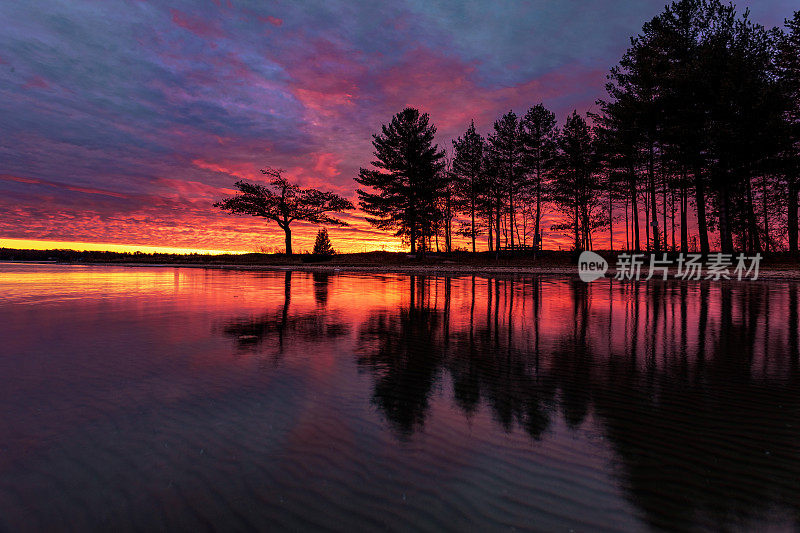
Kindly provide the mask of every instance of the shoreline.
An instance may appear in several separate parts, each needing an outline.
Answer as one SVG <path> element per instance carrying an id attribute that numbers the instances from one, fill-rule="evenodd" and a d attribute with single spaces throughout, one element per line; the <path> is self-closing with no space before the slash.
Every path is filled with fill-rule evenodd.
<path id="1" fill-rule="evenodd" d="M 292 271 L 318 273 L 341 274 L 353 273 L 360 274 L 388 274 L 460 276 L 478 275 L 482 276 L 503 275 L 523 275 L 566 277 L 578 279 L 577 266 L 567 267 L 548 265 L 523 265 L 509 266 L 440 264 L 410 265 L 349 264 L 345 263 L 325 264 L 246 264 L 224 263 L 215 264 L 203 263 L 135 262 L 112 262 L 6 261 L 0 264 L 19 264 L 80 266 L 166 268 L 197 268 L 219 270 L 254 272 L 275 272 Z M 791 269 L 768 266 L 759 269 L 758 278 L 754 280 L 747 278 L 740 281 L 800 281 L 800 267 Z M 693 279 L 683 280 L 670 273 L 666 281 L 705 281 L 705 273 L 699 280 Z M 613 279 L 617 270 L 612 266 L 601 279 Z M 642 269 L 642 279 L 632 281 L 646 282 L 647 269 Z M 728 280 L 723 278 L 714 282 L 740 282 L 735 278 Z M 660 274 L 652 278 L 656 281 L 663 281 Z"/>

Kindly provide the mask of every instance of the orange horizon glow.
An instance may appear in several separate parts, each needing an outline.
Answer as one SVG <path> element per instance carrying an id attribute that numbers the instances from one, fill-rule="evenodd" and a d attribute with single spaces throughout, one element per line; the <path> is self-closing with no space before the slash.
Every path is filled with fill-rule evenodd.
<path id="1" fill-rule="evenodd" d="M 105 251 L 112 252 L 129 252 L 181 254 L 189 254 L 193 253 L 213 255 L 226 254 L 238 254 L 247 253 L 240 250 L 226 250 L 204 249 L 185 247 L 148 246 L 144 245 L 109 243 L 99 243 L 68 241 L 40 240 L 32 239 L 10 239 L 0 238 L 0 248 L 43 250 Z"/>
<path id="2" fill-rule="evenodd" d="M 196 254 L 212 255 L 253 253 L 259 250 L 249 248 L 243 249 L 215 249 L 173 246 L 157 246 L 122 243 L 114 243 L 56 240 L 0 238 L 0 248 L 35 250 L 62 250 L 131 253 Z M 377 251 L 400 252 L 407 251 L 407 247 L 398 242 L 396 243 L 389 242 L 376 246 L 367 240 L 362 243 L 357 243 L 345 248 L 340 247 L 336 250 L 342 253 L 355 253 L 367 251 Z M 277 247 L 265 245 L 265 249 L 270 253 L 279 251 Z M 305 246 L 299 249 L 295 244 L 296 253 L 302 253 L 308 251 Z"/>
<path id="3" fill-rule="evenodd" d="M 191 244 L 185 235 L 164 239 L 173 242 L 175 246 L 165 246 L 119 242 L 80 240 L 61 240 L 13 238 L 0 238 L 0 248 L 44 250 L 106 251 L 128 253 L 205 254 L 210 255 L 260 253 L 281 253 L 284 248 L 284 232 L 270 225 L 264 226 L 262 221 L 246 217 L 236 217 L 241 226 L 236 233 L 236 241 L 228 239 L 224 246 L 215 246 L 219 241 L 219 235 L 198 239 L 202 244 Z M 336 227 L 328 228 L 333 247 L 340 253 L 359 253 L 379 251 L 392 252 L 409 252 L 409 246 L 388 232 L 384 233 L 369 227 L 365 220 L 352 221 L 352 226 L 342 228 Z M 294 252 L 299 254 L 311 252 L 319 226 L 300 223 L 292 232 Z M 572 250 L 572 237 L 562 232 L 550 232 L 544 229 L 543 250 Z M 609 233 L 607 229 L 593 232 L 594 250 L 610 250 Z M 626 238 L 624 226 L 615 225 L 613 250 L 626 249 Z M 471 239 L 454 233 L 452 240 L 454 250 L 471 251 Z M 477 240 L 477 251 L 484 252 L 488 250 L 487 235 L 480 235 Z M 444 236 L 439 236 L 438 249 L 444 251 L 445 247 Z M 556 217 L 549 214 L 542 218 L 550 223 Z M 641 244 L 645 245 L 645 233 L 641 233 Z M 531 244 L 533 238 L 529 235 L 524 242 Z M 433 250 L 437 250 L 435 239 L 431 244 Z M 690 244 L 694 234 L 690 227 Z M 713 242 L 714 232 L 709 232 Z"/>

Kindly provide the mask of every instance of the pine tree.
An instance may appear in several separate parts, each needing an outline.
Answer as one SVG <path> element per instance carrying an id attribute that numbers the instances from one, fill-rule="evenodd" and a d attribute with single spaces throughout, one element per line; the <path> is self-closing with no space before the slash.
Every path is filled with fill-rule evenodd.
<path id="1" fill-rule="evenodd" d="M 592 116 L 596 125 L 597 141 L 599 161 L 607 174 L 609 182 L 609 189 L 613 190 L 631 206 L 630 231 L 626 228 L 630 247 L 637 252 L 641 249 L 638 200 L 639 192 L 639 181 L 637 170 L 641 162 L 640 140 L 634 119 L 635 114 L 633 102 L 630 98 L 620 95 L 619 99 L 610 102 L 598 100 L 602 113 Z"/>
<path id="2" fill-rule="evenodd" d="M 439 200 L 447 183 L 442 173 L 444 153 L 433 142 L 436 131 L 435 126 L 429 123 L 429 115 L 412 108 L 407 108 L 393 117 L 389 125 L 383 125 L 381 133 L 373 136 L 374 155 L 376 159 L 371 162 L 374 169 L 361 168 L 354 181 L 372 190 L 357 189 L 361 208 L 368 214 L 367 221 L 376 228 L 394 230 L 396 236 L 402 237 L 410 243 L 411 253 L 416 253 L 418 240 L 422 242 L 423 253 L 426 241 L 432 236 L 441 217 Z"/>
<path id="3" fill-rule="evenodd" d="M 535 214 L 534 229 L 536 237 L 534 244 L 540 245 L 541 231 L 540 227 L 542 212 L 543 192 L 546 188 L 549 175 L 555 164 L 556 149 L 558 133 L 555 114 L 548 110 L 541 103 L 529 109 L 520 124 L 525 169 L 529 176 L 533 195 L 535 199 Z"/>
<path id="4" fill-rule="evenodd" d="M 513 111 L 509 111 L 494 123 L 494 132 L 489 135 L 488 144 L 498 171 L 499 184 L 505 194 L 506 205 L 508 216 L 508 232 L 510 239 L 510 247 L 514 249 L 514 234 L 516 226 L 516 212 L 517 206 L 515 202 L 524 191 L 525 185 L 525 173 L 522 138 L 518 118 Z"/>
<path id="5" fill-rule="evenodd" d="M 789 112 L 785 114 L 786 122 L 783 130 L 788 138 L 782 159 L 782 173 L 785 177 L 786 187 L 788 193 L 787 210 L 787 216 L 789 247 L 789 252 L 798 253 L 798 189 L 800 189 L 800 11 L 796 11 L 791 19 L 786 19 L 785 24 L 788 31 L 781 40 L 778 55 L 778 62 L 780 79 Z"/>
<path id="6" fill-rule="evenodd" d="M 456 190 L 459 201 L 460 211 L 469 217 L 469 226 L 467 235 L 471 238 L 473 254 L 476 250 L 476 237 L 478 233 L 476 222 L 476 216 L 478 212 L 481 192 L 484 159 L 485 141 L 476 131 L 473 120 L 464 135 L 453 141 L 454 155 L 452 165 L 452 171 L 456 181 Z"/>
<path id="7" fill-rule="evenodd" d="M 666 227 L 659 228 L 657 199 L 660 193 L 665 226 L 669 188 L 676 192 L 681 206 L 681 250 L 688 249 L 687 219 L 688 189 L 693 186 L 701 253 L 709 253 L 708 230 L 718 227 L 722 251 L 733 252 L 735 238 L 743 248 L 756 251 L 761 248 L 755 205 L 754 184 L 775 158 L 781 141 L 780 126 L 785 109 L 774 66 L 776 33 L 750 21 L 747 13 L 737 14 L 735 6 L 718 0 L 681 0 L 667 5 L 663 12 L 645 24 L 617 66 L 611 72 L 607 86 L 611 101 L 602 104 L 605 117 L 599 124 L 615 137 L 621 150 L 635 149 L 623 158 L 608 158 L 610 164 L 624 164 L 623 159 L 639 160 L 646 176 L 636 178 L 646 192 L 647 229 L 653 228 L 652 246 L 657 250 L 666 243 Z"/>
<path id="8" fill-rule="evenodd" d="M 316 238 L 312 254 L 326 257 L 330 257 L 336 253 L 333 248 L 326 228 L 321 228 L 318 232 Z"/>
<path id="9" fill-rule="evenodd" d="M 572 229 L 574 236 L 574 250 L 590 249 L 592 229 L 597 226 L 594 213 L 597 203 L 599 187 L 597 180 L 594 142 L 591 131 L 584 118 L 574 111 L 567 119 L 558 139 L 559 155 L 555 177 L 551 185 L 550 195 L 554 202 L 568 218 L 570 223 L 561 225 L 560 229 Z"/>

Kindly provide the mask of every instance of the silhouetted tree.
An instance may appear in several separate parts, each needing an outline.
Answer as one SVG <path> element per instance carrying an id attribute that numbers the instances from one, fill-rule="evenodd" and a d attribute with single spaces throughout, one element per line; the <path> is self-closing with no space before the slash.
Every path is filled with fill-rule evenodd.
<path id="1" fill-rule="evenodd" d="M 709 252 L 708 230 L 718 226 L 722 251 L 733 251 L 735 237 L 741 248 L 761 250 L 761 236 L 767 233 L 768 217 L 760 230 L 756 216 L 754 185 L 773 163 L 779 144 L 784 101 L 781 96 L 774 66 L 776 33 L 750 21 L 746 12 L 739 17 L 734 6 L 717 0 L 682 0 L 668 5 L 663 12 L 645 24 L 618 65 L 611 72 L 607 87 L 611 102 L 601 103 L 605 117 L 600 126 L 613 133 L 622 151 L 609 159 L 609 164 L 623 166 L 631 159 L 642 161 L 646 178 L 637 177 L 637 184 L 644 184 L 649 228 L 653 229 L 653 247 L 666 246 L 667 212 L 672 210 L 670 199 L 677 193 L 681 214 L 681 249 L 688 249 L 687 219 L 688 189 L 693 185 L 701 252 Z M 657 197 L 661 192 L 662 233 L 659 229 Z"/>
<path id="2" fill-rule="evenodd" d="M 555 114 L 548 110 L 541 103 L 529 109 L 520 124 L 522 145 L 523 145 L 525 170 L 529 174 L 533 196 L 535 201 L 534 231 L 536 236 L 533 244 L 540 244 L 543 192 L 546 188 L 550 173 L 555 165 L 555 160 L 558 134 Z"/>
<path id="3" fill-rule="evenodd" d="M 641 159 L 638 133 L 635 118 L 634 102 L 623 93 L 617 93 L 614 84 L 608 84 L 608 91 L 617 97 L 616 101 L 607 102 L 602 100 L 598 101 L 602 112 L 593 116 L 596 126 L 601 162 L 607 173 L 611 186 L 626 195 L 631 207 L 631 218 L 630 245 L 636 252 L 641 249 L 638 200 L 639 192 L 639 180 L 638 169 Z"/>
<path id="4" fill-rule="evenodd" d="M 726 11 L 717 21 L 718 25 L 700 54 L 714 97 L 708 107 L 711 126 L 708 130 L 711 184 L 715 191 L 722 252 L 733 252 L 733 234 L 740 233 L 750 249 L 759 249 L 752 202 L 752 177 L 774 148 L 773 142 L 767 142 L 780 110 L 774 106 L 780 103 L 779 95 L 774 90 L 772 61 L 774 42 L 773 36 L 762 27 L 749 21 L 746 12 L 741 18 L 735 18 L 735 13 Z"/>
<path id="5" fill-rule="evenodd" d="M 395 230 L 395 235 L 408 240 L 413 254 L 417 251 L 417 240 L 422 239 L 424 252 L 424 238 L 432 236 L 436 221 L 440 218 L 438 202 L 446 185 L 442 175 L 444 153 L 433 142 L 436 129 L 429 121 L 429 115 L 412 108 L 407 108 L 393 117 L 389 125 L 383 125 L 381 133 L 373 136 L 374 155 L 376 159 L 371 164 L 375 169 L 360 169 L 356 182 L 375 191 L 357 189 L 361 208 L 369 215 L 368 222 L 377 228 Z"/>
<path id="6" fill-rule="evenodd" d="M 574 111 L 568 118 L 558 139 L 559 155 L 550 194 L 552 200 L 570 222 L 558 226 L 554 229 L 572 229 L 574 234 L 574 250 L 591 248 L 591 231 L 596 225 L 593 209 L 597 200 L 596 195 L 599 189 L 595 171 L 596 167 L 594 144 L 590 129 L 583 117 Z"/>
<path id="7" fill-rule="evenodd" d="M 484 156 L 484 166 L 482 182 L 481 212 L 488 228 L 488 244 L 489 252 L 493 250 L 498 253 L 501 246 L 501 221 L 504 213 L 505 187 L 506 183 L 503 175 L 502 162 L 495 152 L 487 149 Z"/>
<path id="8" fill-rule="evenodd" d="M 459 200 L 460 211 L 469 217 L 468 235 L 472 243 L 472 251 L 476 253 L 476 237 L 478 233 L 476 225 L 476 217 L 483 185 L 482 174 L 484 167 L 484 159 L 485 141 L 476 131 L 473 120 L 464 135 L 453 141 L 454 154 L 452 165 L 452 171 L 455 179 L 457 196 Z"/>
<path id="9" fill-rule="evenodd" d="M 788 141 L 782 159 L 782 173 L 785 179 L 788 195 L 786 204 L 787 208 L 788 242 L 789 251 L 796 254 L 798 250 L 798 191 L 800 187 L 800 11 L 796 11 L 791 19 L 785 21 L 787 32 L 780 41 L 778 56 L 778 62 L 780 81 L 787 101 L 786 126 L 785 132 L 788 136 Z"/>
<path id="10" fill-rule="evenodd" d="M 445 154 L 444 160 L 444 164 L 441 170 L 441 179 L 443 183 L 443 191 L 440 204 L 440 228 L 445 238 L 445 249 L 448 253 L 452 251 L 452 227 L 453 221 L 456 216 L 457 190 L 457 180 L 453 172 L 453 159 Z M 437 240 L 437 252 L 438 250 L 438 238 Z"/>
<path id="11" fill-rule="evenodd" d="M 710 252 L 710 232 L 718 232 L 722 252 L 732 252 L 735 247 L 753 251 L 774 248 L 783 238 L 782 229 L 788 225 L 789 250 L 798 249 L 798 197 L 800 190 L 800 14 L 786 21 L 786 34 L 760 26 L 722 0 L 678 0 L 645 23 L 607 79 L 608 100 L 599 100 L 600 112 L 591 116 L 597 131 L 583 155 L 574 115 L 566 123 L 576 129 L 556 142 L 556 117 L 541 104 L 534 106 L 520 120 L 512 110 L 498 119 L 485 143 L 473 124 L 455 142 L 451 172 L 440 172 L 442 155 L 432 141 L 435 130 L 417 110 L 406 109 L 372 142 L 376 147 L 376 170 L 363 170 L 357 180 L 376 192 L 359 191 L 363 205 L 375 226 L 394 230 L 415 245 L 443 232 L 447 249 L 451 249 L 451 228 L 454 217 L 461 215 L 461 234 L 470 238 L 474 252 L 480 228 L 487 230 L 489 250 L 525 242 L 530 219 L 538 239 L 541 234 L 542 206 L 553 192 L 552 203 L 572 221 L 552 227 L 573 230 L 577 248 L 590 247 L 592 230 L 607 223 L 612 248 L 617 211 L 624 203 L 627 245 L 634 249 L 678 249 L 676 225 L 680 226 L 680 251 L 689 251 L 690 200 L 695 206 L 700 252 Z M 644 245 L 640 233 L 640 216 L 645 215 Z"/>
<path id="12" fill-rule="evenodd" d="M 331 256 L 335 254 L 335 250 L 333 248 L 326 228 L 321 228 L 317 234 L 312 254 L 324 256 Z"/>
<path id="13" fill-rule="evenodd" d="M 508 214 L 508 231 L 510 247 L 514 249 L 514 235 L 516 227 L 516 208 L 515 199 L 522 193 L 525 186 L 525 173 L 522 138 L 519 121 L 514 111 L 509 111 L 494 123 L 494 132 L 488 136 L 488 146 L 492 154 L 498 180 L 497 185 L 502 188 L 498 193 L 504 193 L 507 202 L 505 206 Z"/>
<path id="14" fill-rule="evenodd" d="M 625 205 L 626 238 L 627 246 L 637 251 L 640 249 L 638 214 L 638 178 L 636 170 L 639 160 L 636 140 L 633 125 L 625 121 L 630 117 L 620 109 L 622 102 L 618 101 L 611 103 L 599 99 L 602 112 L 598 114 L 590 114 L 595 124 L 597 162 L 604 172 L 609 210 L 609 228 L 613 250 L 613 200 L 623 201 Z M 630 203 L 632 216 L 628 217 L 628 207 Z"/>
<path id="15" fill-rule="evenodd" d="M 268 168 L 260 171 L 271 178 L 269 186 L 239 181 L 235 184 L 240 193 L 233 197 L 226 198 L 214 204 L 214 206 L 234 214 L 242 214 L 263 217 L 276 222 L 285 233 L 286 254 L 292 255 L 292 248 L 290 224 L 295 221 L 302 221 L 323 224 L 347 226 L 347 223 L 328 214 L 340 212 L 355 208 L 350 201 L 332 192 L 325 192 L 311 188 L 302 188 L 282 177 L 283 170 Z"/>

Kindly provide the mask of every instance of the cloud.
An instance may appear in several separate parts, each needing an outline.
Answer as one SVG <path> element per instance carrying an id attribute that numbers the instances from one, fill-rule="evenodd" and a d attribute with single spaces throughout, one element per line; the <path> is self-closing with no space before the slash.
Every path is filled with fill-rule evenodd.
<path id="1" fill-rule="evenodd" d="M 603 92 L 604 75 L 644 21 L 662 9 L 660 0 L 632 4 L 534 1 L 521 3 L 399 1 L 386 3 L 325 0 L 261 2 L 220 0 L 199 4 L 191 1 L 110 3 L 45 1 L 0 3 L 0 17 L 15 22 L 0 27 L 0 116 L 4 130 L 0 143 L 0 236 L 141 243 L 150 239 L 198 248 L 248 248 L 265 240 L 282 247 L 280 232 L 272 231 L 260 220 L 228 216 L 211 208 L 214 199 L 230 193 L 236 179 L 261 179 L 258 168 L 277 166 L 305 186 L 324 188 L 354 198 L 353 176 L 372 159 L 371 135 L 407 104 L 426 110 L 439 129 L 438 144 L 448 147 L 473 118 L 484 133 L 498 116 L 511 108 L 520 113 L 541 100 L 563 117 L 574 108 L 585 112 Z M 354 225 L 331 234 L 354 249 L 398 241 L 369 227 L 359 215 L 350 215 Z M 791 14 L 784 0 L 759 4 L 759 12 Z M 308 225 L 295 230 L 300 248 L 313 239 L 316 227 Z"/>
<path id="2" fill-rule="evenodd" d="M 224 37 L 224 33 L 217 27 L 213 23 L 207 22 L 201 19 L 191 16 L 176 9 L 170 9 L 171 19 L 174 24 L 191 32 L 200 37 L 209 38 L 219 38 Z"/>

